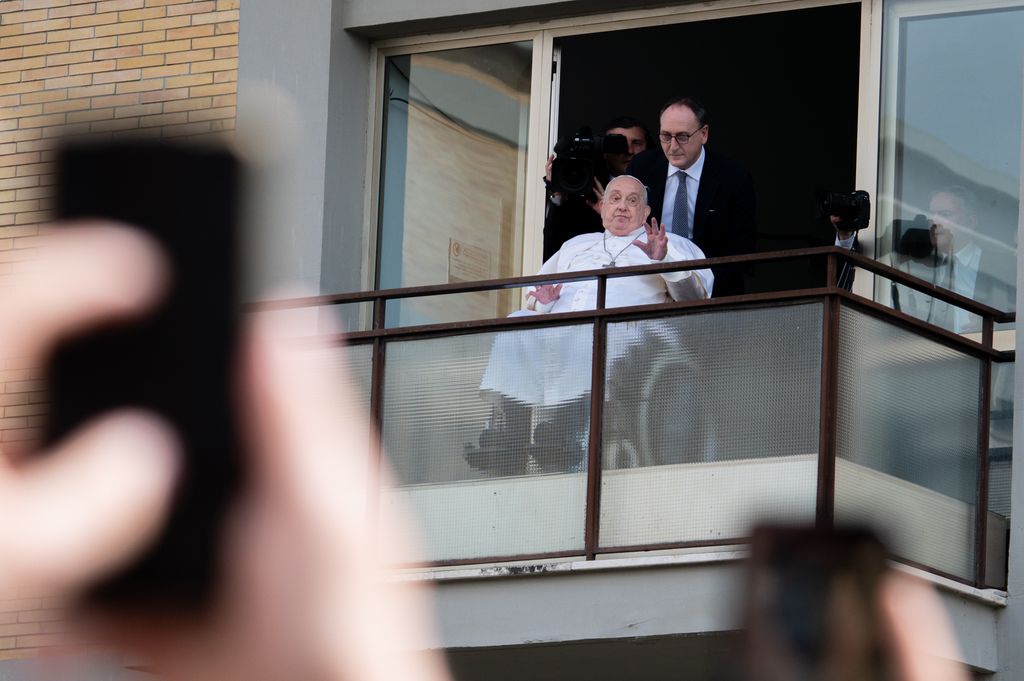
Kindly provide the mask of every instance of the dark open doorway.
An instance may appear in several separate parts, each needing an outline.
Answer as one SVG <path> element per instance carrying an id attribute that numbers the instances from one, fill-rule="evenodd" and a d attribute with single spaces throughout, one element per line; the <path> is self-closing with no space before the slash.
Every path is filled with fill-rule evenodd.
<path id="1" fill-rule="evenodd" d="M 834 237 L 827 222 L 814 220 L 813 192 L 818 186 L 838 191 L 853 191 L 855 178 L 860 26 L 859 3 L 601 33 L 560 39 L 555 44 L 562 49 L 558 128 L 559 137 L 588 124 L 598 131 L 614 115 L 633 115 L 646 122 L 656 136 L 660 105 L 672 95 L 691 94 L 703 100 L 712 115 L 708 146 L 737 160 L 752 172 L 757 194 L 758 250 L 762 251 L 830 244 Z M 811 285 L 811 269 L 789 266 L 757 272 L 748 290 Z"/>

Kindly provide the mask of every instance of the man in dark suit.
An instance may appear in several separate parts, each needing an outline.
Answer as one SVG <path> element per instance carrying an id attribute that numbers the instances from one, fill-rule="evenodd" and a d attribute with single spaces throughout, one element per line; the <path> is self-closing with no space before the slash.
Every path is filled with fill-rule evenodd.
<path id="1" fill-rule="evenodd" d="M 661 110 L 659 138 L 661 149 L 649 150 L 635 156 L 626 170 L 648 186 L 651 216 L 666 226 L 667 230 L 691 239 L 711 258 L 750 253 L 755 250 L 755 195 L 751 175 L 735 162 L 704 147 L 709 135 L 709 122 L 706 110 L 700 102 L 689 96 L 671 99 Z M 744 293 L 743 273 L 746 267 L 740 265 L 725 265 L 713 268 L 715 278 L 714 297 Z"/>

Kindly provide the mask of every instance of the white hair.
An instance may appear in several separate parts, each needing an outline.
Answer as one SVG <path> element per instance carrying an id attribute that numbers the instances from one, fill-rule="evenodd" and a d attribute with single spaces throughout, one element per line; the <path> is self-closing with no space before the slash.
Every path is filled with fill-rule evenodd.
<path id="1" fill-rule="evenodd" d="M 642 199 L 645 206 L 649 205 L 648 200 L 648 188 L 640 179 L 632 175 L 627 174 L 623 174 L 617 176 L 611 180 L 606 188 L 606 191 L 610 190 L 612 183 L 620 179 L 631 179 L 641 186 L 642 190 Z"/>

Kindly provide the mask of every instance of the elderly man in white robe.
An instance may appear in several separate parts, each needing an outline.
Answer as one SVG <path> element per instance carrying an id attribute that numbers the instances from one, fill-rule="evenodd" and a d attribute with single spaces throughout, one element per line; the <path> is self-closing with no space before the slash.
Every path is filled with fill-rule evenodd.
<path id="1" fill-rule="evenodd" d="M 582 470 L 585 428 L 591 379 L 590 325 L 575 325 L 499 333 L 495 339 L 480 389 L 496 399 L 491 421 L 480 437 L 480 448 L 466 444 L 466 460 L 473 466 L 494 474 L 515 474 Z M 704 253 L 688 239 L 668 232 L 655 220 L 648 221 L 647 189 L 637 178 L 622 174 L 609 183 L 599 206 L 605 231 L 580 235 L 568 241 L 540 268 L 542 274 L 704 259 Z M 615 307 L 709 298 L 715 280 L 709 268 L 608 279 L 605 306 Z M 596 279 L 537 286 L 527 293 L 527 308 L 512 315 L 519 316 L 595 309 L 597 288 Z M 608 348 L 609 362 L 619 359 L 632 342 Z M 533 409 L 539 410 L 538 423 L 530 438 Z"/>
<path id="2" fill-rule="evenodd" d="M 580 235 L 564 243 L 560 250 L 544 263 L 538 274 L 551 274 L 611 267 L 620 267 L 682 261 L 705 258 L 704 253 L 692 241 L 667 231 L 655 220 L 647 221 L 650 211 L 647 201 L 647 189 L 637 178 L 622 174 L 609 183 L 599 207 L 605 231 Z M 607 286 L 606 305 L 611 307 L 708 298 L 712 292 L 713 276 L 709 268 L 693 271 L 683 271 L 610 279 Z M 595 308 L 597 285 L 595 279 L 554 285 L 542 285 L 529 292 L 526 313 L 568 312 Z"/>

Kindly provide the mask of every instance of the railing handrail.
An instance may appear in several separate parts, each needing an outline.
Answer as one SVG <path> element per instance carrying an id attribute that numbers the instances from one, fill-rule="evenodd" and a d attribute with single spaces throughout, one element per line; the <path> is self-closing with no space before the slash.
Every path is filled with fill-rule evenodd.
<path id="1" fill-rule="evenodd" d="M 817 256 L 837 258 L 841 261 L 849 263 L 997 323 L 1010 323 L 1015 321 L 1015 312 L 999 310 L 860 254 L 835 246 L 819 247 L 787 250 L 665 263 L 524 276 L 445 284 L 439 284 L 260 301 L 253 307 L 264 310 L 277 310 L 374 302 L 419 297 L 479 292 L 593 279 L 604 279 L 693 270 L 725 265 L 764 263 L 808 258 Z M 826 282 L 826 287 L 835 288 L 835 282 Z"/>

